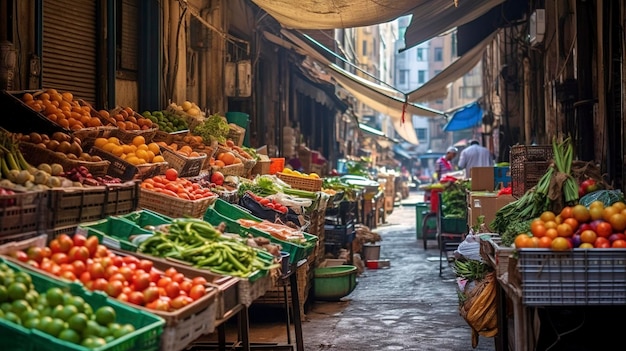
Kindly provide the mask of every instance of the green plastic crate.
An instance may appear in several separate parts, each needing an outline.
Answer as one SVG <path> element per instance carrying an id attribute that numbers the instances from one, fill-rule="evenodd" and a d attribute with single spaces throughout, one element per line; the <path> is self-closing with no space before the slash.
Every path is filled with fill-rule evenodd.
<path id="1" fill-rule="evenodd" d="M 138 226 L 142 228 L 146 228 L 148 226 L 157 226 L 170 223 L 174 220 L 169 217 L 147 209 L 141 209 L 143 210 L 135 211 L 118 217 L 122 218 L 134 223 Z"/>
<path id="2" fill-rule="evenodd" d="M 74 295 L 82 297 L 92 307 L 94 311 L 103 306 L 110 306 L 114 308 L 117 317 L 116 322 L 123 324 L 132 324 L 135 328 L 134 332 L 112 341 L 103 347 L 91 349 L 59 339 L 38 330 L 28 329 L 14 323 L 0 319 L 0 333 L 3 349 L 25 351 L 86 351 L 90 350 L 101 351 L 159 350 L 161 336 L 165 322 L 162 318 L 153 314 L 136 309 L 108 297 L 104 293 L 87 291 L 81 284 L 61 281 L 22 267 L 0 257 L 0 262 L 6 263 L 15 271 L 26 271 L 31 275 L 33 284 L 36 290 L 41 293 L 52 287 L 58 287 Z"/>
<path id="3" fill-rule="evenodd" d="M 467 220 L 464 218 L 447 218 L 443 217 L 441 225 L 441 231 L 444 233 L 451 233 L 460 234 L 468 232 L 467 224 Z"/>
<path id="4" fill-rule="evenodd" d="M 120 217 L 109 217 L 99 221 L 87 223 L 79 225 L 76 232 L 88 236 L 94 235 L 99 238 L 100 243 L 110 248 L 124 250 L 134 252 L 137 250 L 137 246 L 130 241 L 129 237 L 132 235 L 153 234 L 152 231 L 142 228 L 133 222 Z"/>
<path id="5" fill-rule="evenodd" d="M 261 236 L 267 238 L 273 243 L 281 245 L 283 251 L 290 253 L 290 264 L 293 264 L 309 256 L 313 251 L 318 240 L 317 236 L 307 233 L 303 233 L 305 240 L 305 244 L 298 244 L 278 239 L 266 232 L 253 228 L 244 228 L 236 221 L 239 219 L 249 219 L 260 223 L 262 220 L 254 216 L 239 206 L 231 204 L 221 199 L 217 199 L 213 205 L 208 208 L 204 215 L 204 220 L 213 225 L 216 226 L 223 222 L 226 227 L 226 231 L 238 234 L 245 238 L 248 234 L 257 237 Z"/>

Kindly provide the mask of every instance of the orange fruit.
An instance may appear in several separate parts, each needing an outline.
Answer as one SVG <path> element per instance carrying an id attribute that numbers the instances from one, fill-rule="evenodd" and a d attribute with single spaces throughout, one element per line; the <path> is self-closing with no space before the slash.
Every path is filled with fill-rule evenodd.
<path id="1" fill-rule="evenodd" d="M 568 206 L 565 206 L 560 213 L 560 215 L 562 219 L 566 219 L 572 217 L 572 207 Z"/>
<path id="2" fill-rule="evenodd" d="M 610 223 L 612 227 L 614 232 L 621 232 L 625 230 L 626 228 L 626 216 L 620 212 L 612 215 L 609 219 L 609 223 Z"/>
<path id="3" fill-rule="evenodd" d="M 539 237 L 539 242 L 538 247 L 541 248 L 551 248 L 551 244 L 553 239 L 547 236 L 545 236 L 540 238 Z"/>
<path id="4" fill-rule="evenodd" d="M 570 245 L 568 240 L 563 237 L 558 237 L 554 239 L 553 239 L 551 244 L 551 248 L 554 250 L 563 251 L 571 249 L 570 248 L 569 244 Z"/>
<path id="5" fill-rule="evenodd" d="M 554 221 L 546 221 L 548 222 L 544 222 L 544 227 L 545 225 L 546 229 L 556 229 L 556 228 L 558 224 Z"/>
<path id="6" fill-rule="evenodd" d="M 234 160 L 233 164 L 240 164 L 244 162 L 239 158 L 235 157 Z"/>
<path id="7" fill-rule="evenodd" d="M 603 202 L 598 200 L 595 200 L 597 201 L 593 201 L 589 206 L 589 209 L 597 207 L 603 209 L 605 207 Z"/>
<path id="8" fill-rule="evenodd" d="M 572 228 L 569 224 L 565 223 L 562 223 L 558 225 L 556 229 L 559 237 L 568 237 L 572 236 L 574 232 Z"/>
<path id="9" fill-rule="evenodd" d="M 158 163 L 165 162 L 164 157 L 160 155 L 157 155 L 153 158 L 152 162 L 154 163 Z"/>
<path id="10" fill-rule="evenodd" d="M 597 238 L 597 233 L 592 230 L 583 230 L 580 235 L 580 239 L 582 243 L 588 243 L 593 244 Z"/>
<path id="11" fill-rule="evenodd" d="M 99 137 L 101 138 L 96 138 L 94 142 L 94 146 L 99 147 L 97 148 L 102 148 L 104 145 L 108 143 L 108 140 L 105 138 L 103 138 Z"/>
<path id="12" fill-rule="evenodd" d="M 153 152 L 154 155 L 156 155 L 160 154 L 160 147 L 157 143 L 153 142 L 149 144 L 148 145 L 149 150 Z"/>
<path id="13" fill-rule="evenodd" d="M 602 219 L 603 219 L 608 222 L 611 216 L 617 213 L 622 211 L 620 209 L 619 211 L 616 207 L 610 206 L 606 207 L 605 207 L 602 212 Z"/>
<path id="14" fill-rule="evenodd" d="M 576 231 L 579 225 L 579 222 L 573 217 L 571 217 L 564 220 L 563 223 L 569 224 L 573 231 Z"/>
<path id="15" fill-rule="evenodd" d="M 226 166 L 224 162 L 220 160 L 215 160 L 215 161 L 214 165 L 218 167 L 222 167 Z"/>
<path id="16" fill-rule="evenodd" d="M 539 218 L 543 221 L 546 222 L 550 221 L 554 221 L 554 220 L 556 216 L 554 212 L 550 211 L 544 211 L 540 216 Z"/>
<path id="17" fill-rule="evenodd" d="M 227 165 L 230 165 L 234 163 L 235 155 L 231 152 L 225 152 L 219 155 L 221 156 L 221 158 L 217 158 L 222 161 Z"/>
<path id="18" fill-rule="evenodd" d="M 522 248 L 530 248 L 532 244 L 531 241 L 531 237 L 527 234 L 523 233 L 517 235 L 514 240 L 515 247 L 519 249 Z"/>
<path id="19" fill-rule="evenodd" d="M 532 248 L 538 248 L 540 244 L 540 238 L 533 236 L 534 237 L 530 237 L 529 247 Z"/>
<path id="20" fill-rule="evenodd" d="M 593 206 L 595 207 L 590 207 L 589 210 L 590 220 L 595 220 L 602 219 L 603 207 L 597 206 Z"/>
<path id="21" fill-rule="evenodd" d="M 595 230 L 596 232 L 599 237 L 608 238 L 613 232 L 613 228 L 610 222 L 602 221 L 596 225 L 596 229 Z"/>
<path id="22" fill-rule="evenodd" d="M 617 201 L 610 206 L 615 207 L 620 211 L 624 211 L 622 210 L 626 209 L 626 205 L 625 203 L 621 201 Z"/>
<path id="23" fill-rule="evenodd" d="M 573 207 L 572 212 L 573 218 L 574 218 L 580 223 L 588 222 L 589 221 L 591 217 L 589 211 L 585 206 L 581 204 L 578 204 Z"/>
<path id="24" fill-rule="evenodd" d="M 536 220 L 531 223 L 531 232 L 534 236 L 539 238 L 545 236 L 546 230 L 546 228 L 543 222 L 539 219 L 540 220 Z"/>
<path id="25" fill-rule="evenodd" d="M 147 144 L 145 139 L 142 135 L 138 135 L 134 137 L 132 141 L 132 144 L 138 147 L 141 145 Z"/>
<path id="26" fill-rule="evenodd" d="M 120 145 L 121 144 L 119 139 L 116 137 L 109 137 L 108 140 L 108 142 L 113 143 L 117 145 Z"/>
<path id="27" fill-rule="evenodd" d="M 558 237 L 558 232 L 556 228 L 555 226 L 555 228 L 551 228 L 547 229 L 544 237 L 546 237 L 552 240 L 553 239 L 557 237 Z"/>

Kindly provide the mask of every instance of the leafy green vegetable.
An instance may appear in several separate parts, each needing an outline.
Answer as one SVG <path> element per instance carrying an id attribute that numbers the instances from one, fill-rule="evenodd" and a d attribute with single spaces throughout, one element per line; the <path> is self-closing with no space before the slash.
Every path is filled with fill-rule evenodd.
<path id="1" fill-rule="evenodd" d="M 205 143 L 209 143 L 215 140 L 222 144 L 226 142 L 226 138 L 229 133 L 230 128 L 225 118 L 217 114 L 213 114 L 208 117 L 199 125 L 194 128 L 193 133 L 202 137 Z"/>
<path id="2" fill-rule="evenodd" d="M 510 247 L 513 243 L 517 235 L 523 233 L 530 233 L 530 224 L 533 219 L 529 219 L 527 220 L 523 220 L 511 222 L 504 230 L 501 234 L 502 245 L 505 246 Z"/>

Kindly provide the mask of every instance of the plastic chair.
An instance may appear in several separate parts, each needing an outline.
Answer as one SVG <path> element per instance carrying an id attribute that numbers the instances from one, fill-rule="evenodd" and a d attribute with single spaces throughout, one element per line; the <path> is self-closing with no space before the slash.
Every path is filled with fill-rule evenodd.
<path id="1" fill-rule="evenodd" d="M 437 238 L 440 255 L 440 260 L 439 275 L 442 275 L 444 256 L 447 262 L 448 260 L 448 253 L 457 249 L 459 244 L 464 240 L 467 232 L 467 222 L 465 219 L 465 225 L 462 230 L 443 230 L 443 219 L 444 221 L 443 210 L 444 206 L 442 202 L 442 195 L 441 191 L 438 195 L 439 199 L 437 218 Z"/>

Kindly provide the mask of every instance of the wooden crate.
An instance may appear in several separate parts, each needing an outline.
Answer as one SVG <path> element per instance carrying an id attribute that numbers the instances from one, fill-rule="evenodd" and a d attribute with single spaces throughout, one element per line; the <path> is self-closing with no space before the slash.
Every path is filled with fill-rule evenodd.
<path id="1" fill-rule="evenodd" d="M 47 211 L 48 191 L 31 191 L 29 192 L 17 192 L 11 195 L 0 195 L 0 243 L 18 239 L 22 236 L 32 236 L 32 233 L 36 233 L 45 229 L 43 224 Z"/>

